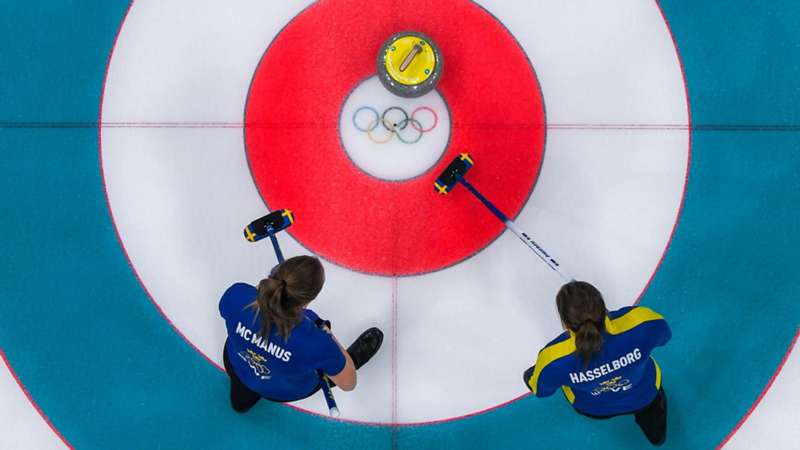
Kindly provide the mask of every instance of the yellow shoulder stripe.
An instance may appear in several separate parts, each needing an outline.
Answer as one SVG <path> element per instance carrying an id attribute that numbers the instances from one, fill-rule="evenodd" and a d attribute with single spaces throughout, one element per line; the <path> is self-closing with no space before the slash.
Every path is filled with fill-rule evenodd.
<path id="1" fill-rule="evenodd" d="M 654 363 L 655 369 L 655 385 L 656 389 L 660 389 L 661 387 L 661 370 L 658 364 L 655 359 L 651 356 L 650 357 Z"/>
<path id="2" fill-rule="evenodd" d="M 635 307 L 623 315 L 615 319 L 610 319 L 607 315 L 605 319 L 605 325 L 607 333 L 614 335 L 628 331 L 645 322 L 656 320 L 663 319 L 663 316 L 646 307 Z"/>
<path id="3" fill-rule="evenodd" d="M 567 399 L 570 404 L 574 404 L 575 398 L 575 397 L 574 393 L 570 387 L 566 385 L 562 385 L 562 391 L 563 391 Z"/>
<path id="4" fill-rule="evenodd" d="M 552 362 L 560 358 L 567 356 L 576 351 L 574 335 L 570 335 L 570 337 L 566 340 L 542 349 L 539 353 L 535 366 L 534 373 L 528 381 L 528 384 L 535 396 L 537 392 L 537 386 L 539 377 L 543 369 Z"/>

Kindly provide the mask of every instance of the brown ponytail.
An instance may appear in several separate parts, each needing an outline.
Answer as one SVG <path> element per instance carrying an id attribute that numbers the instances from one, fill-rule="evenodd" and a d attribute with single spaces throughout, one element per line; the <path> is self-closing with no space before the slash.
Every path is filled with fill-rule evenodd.
<path id="1" fill-rule="evenodd" d="M 304 307 L 318 295 L 325 281 L 324 270 L 321 263 L 317 258 L 309 256 L 298 256 L 286 260 L 272 270 L 268 278 L 264 279 L 259 282 L 256 301 L 249 305 L 261 317 L 262 325 L 259 335 L 268 339 L 272 325 L 277 326 L 279 334 L 286 340 L 294 327 L 302 320 Z"/>
<path id="2" fill-rule="evenodd" d="M 581 281 L 573 281 L 562 286 L 557 295 L 556 301 L 560 318 L 567 328 L 575 333 L 575 341 L 576 349 L 583 361 L 585 368 L 593 356 L 601 350 L 603 342 L 601 331 L 605 329 L 606 308 L 601 293 L 589 283 Z"/>

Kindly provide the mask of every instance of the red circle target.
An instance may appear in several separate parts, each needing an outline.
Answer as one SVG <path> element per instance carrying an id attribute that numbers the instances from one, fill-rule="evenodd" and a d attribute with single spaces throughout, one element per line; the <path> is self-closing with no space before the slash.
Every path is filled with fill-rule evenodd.
<path id="1" fill-rule="evenodd" d="M 314 3 L 291 21 L 272 42 L 260 61 L 250 87 L 245 114 L 245 144 L 251 171 L 262 198 L 271 209 L 288 208 L 296 213 L 296 223 L 288 230 L 301 244 L 328 260 L 357 271 L 392 276 L 419 274 L 440 269 L 464 260 L 488 245 L 503 231 L 503 225 L 462 187 L 446 197 L 435 194 L 432 184 L 439 172 L 460 152 L 470 152 L 475 162 L 468 179 L 512 218 L 521 211 L 534 186 L 542 160 L 545 136 L 545 114 L 540 90 L 533 68 L 516 40 L 498 20 L 469 0 L 440 0 L 374 1 L 328 0 Z M 375 74 L 377 53 L 387 37 L 404 30 L 422 31 L 438 44 L 444 61 L 444 71 L 437 89 L 448 105 L 451 124 L 449 144 L 442 158 L 428 172 L 407 181 L 388 181 L 372 177 L 355 166 L 342 147 L 338 129 L 340 111 L 349 93 L 363 80 Z"/>

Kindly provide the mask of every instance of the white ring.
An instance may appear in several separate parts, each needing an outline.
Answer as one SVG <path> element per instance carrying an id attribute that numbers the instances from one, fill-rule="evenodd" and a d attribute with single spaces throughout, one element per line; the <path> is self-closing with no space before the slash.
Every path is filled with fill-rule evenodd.
<path id="1" fill-rule="evenodd" d="M 533 195 L 516 221 L 576 276 L 597 283 L 613 308 L 632 303 L 647 284 L 666 247 L 681 204 L 688 161 L 688 129 L 627 131 L 587 125 L 663 124 L 688 125 L 688 109 L 680 65 L 670 34 L 655 2 L 628 1 L 612 8 L 605 2 L 537 2 L 486 0 L 478 2 L 507 26 L 533 62 L 543 92 L 549 126 L 543 166 Z M 101 137 L 103 168 L 108 197 L 122 242 L 142 282 L 168 318 L 200 350 L 218 363 L 225 332 L 215 306 L 226 285 L 238 280 L 254 282 L 275 262 L 269 248 L 258 248 L 241 238 L 241 227 L 265 212 L 245 159 L 241 128 L 103 128 Z M 561 281 L 508 232 L 480 254 L 454 267 L 420 277 L 399 279 L 396 292 L 401 341 L 397 342 L 398 402 L 392 411 L 390 332 L 382 350 L 359 377 L 359 388 L 352 394 L 336 396 L 344 418 L 375 422 L 420 422 L 452 418 L 493 407 L 525 393 L 520 374 L 559 327 L 551 299 Z M 102 122 L 209 123 L 241 123 L 247 88 L 261 54 L 278 31 L 310 2 L 272 2 L 202 3 L 187 1 L 133 3 L 111 60 L 102 108 Z M 350 342 L 369 324 L 391 330 L 393 280 L 355 273 L 327 263 L 328 282 L 314 309 L 333 320 L 340 340 Z M 303 408 L 327 415 L 325 402 L 314 396 L 298 404 Z M 306 251 L 285 233 L 280 238 L 287 256 Z M 576 125 L 578 129 L 553 129 L 553 125 Z"/>

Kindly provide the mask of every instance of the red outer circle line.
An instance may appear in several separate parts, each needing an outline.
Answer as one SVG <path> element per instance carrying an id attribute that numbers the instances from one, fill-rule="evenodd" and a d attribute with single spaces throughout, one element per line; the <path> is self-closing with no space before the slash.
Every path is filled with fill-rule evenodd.
<path id="1" fill-rule="evenodd" d="M 99 163 L 106 203 L 109 213 L 118 241 L 130 268 L 152 304 L 165 320 L 186 343 L 203 358 L 220 371 L 224 373 L 224 369 L 212 360 L 181 332 L 168 317 L 148 290 L 132 263 L 121 237 L 113 215 L 106 186 L 102 160 L 102 107 L 110 64 L 119 36 L 129 12 L 135 0 L 131 0 L 117 31 L 108 59 L 101 92 L 98 125 L 98 141 Z M 527 397 L 531 393 L 525 393 L 517 397 L 485 409 L 454 417 L 429 421 L 402 423 L 392 423 L 363 421 L 341 418 L 332 418 L 314 411 L 306 410 L 290 404 L 282 404 L 292 409 L 310 415 L 337 422 L 388 427 L 397 427 L 431 425 L 451 422 L 484 414 L 509 405 Z M 666 253 L 670 246 L 682 212 L 687 189 L 691 157 L 692 138 L 691 129 L 692 124 L 689 92 L 685 70 L 674 36 L 661 6 L 658 0 L 654 0 L 670 33 L 682 73 L 686 95 L 687 110 L 689 122 L 688 129 L 690 133 L 689 150 L 684 188 L 681 202 L 672 232 L 661 258 L 652 275 L 637 299 L 633 304 L 638 304 L 658 271 Z"/>
<path id="2" fill-rule="evenodd" d="M 745 414 L 721 443 L 715 448 L 718 450 L 725 446 L 729 441 L 740 429 L 755 410 L 770 389 L 785 365 L 794 349 L 800 335 L 800 328 L 799 326 L 789 347 L 783 357 L 777 368 L 764 388 Z"/>
<path id="3" fill-rule="evenodd" d="M 684 86 L 686 103 L 689 138 L 686 170 L 684 180 L 684 187 L 674 224 L 666 245 L 657 265 L 651 276 L 639 294 L 633 305 L 638 305 L 652 282 L 656 274 L 660 268 L 672 243 L 675 234 L 683 211 L 689 182 L 693 141 L 692 118 L 688 84 L 685 68 L 679 52 L 677 42 L 659 0 L 654 0 L 669 33 L 681 71 Z"/>
<path id="4" fill-rule="evenodd" d="M 135 277 L 158 312 L 183 340 L 213 366 L 225 374 L 224 368 L 212 360 L 189 339 L 180 330 L 169 318 L 149 291 L 133 265 L 122 239 L 115 221 L 108 194 L 102 162 L 102 125 L 98 129 L 98 141 L 100 170 L 107 207 L 117 239 L 128 263 Z M 462 415 L 444 419 L 405 423 L 393 423 L 362 421 L 340 418 L 334 418 L 290 404 L 283 404 L 295 410 L 311 415 L 338 422 L 383 426 L 415 426 L 440 424 L 467 418 L 490 412 L 516 402 L 529 395 L 529 393 L 525 393 L 517 397 L 500 404 L 481 410 Z M 653 273 L 634 304 L 638 304 L 658 271 L 674 236 L 684 204 L 689 174 L 689 165 L 687 162 L 686 179 L 681 202 L 673 230 L 663 254 Z M 679 54 L 676 41 L 658 0 L 654 0 L 660 11 L 672 38 L 682 73 L 685 87 L 690 136 L 688 161 L 691 161 L 691 112 L 688 87 L 684 66 Z M 102 107 L 110 64 L 121 31 L 135 0 L 131 0 L 117 31 L 108 59 L 101 92 L 98 123 L 102 124 Z"/>
<path id="5" fill-rule="evenodd" d="M 5 364 L 16 383 L 27 399 L 39 415 L 60 440 L 70 449 L 74 450 L 74 446 L 69 443 L 69 442 L 52 423 L 48 417 L 33 398 L 15 371 L 2 348 L 0 348 L 0 358 Z"/>
<path id="6" fill-rule="evenodd" d="M 103 165 L 102 138 L 102 122 L 103 104 L 109 71 L 115 48 L 125 22 L 134 4 L 134 0 L 131 0 L 120 24 L 114 39 L 107 61 L 100 98 L 100 103 L 98 121 L 98 157 L 101 180 L 106 201 L 107 208 L 116 236 L 125 256 L 127 262 L 138 282 L 142 287 L 146 294 L 157 310 L 182 339 L 183 339 L 207 361 L 220 370 L 225 371 L 222 367 L 213 361 L 182 333 L 178 327 L 172 322 L 151 294 L 134 266 L 122 240 L 110 203 Z"/>

